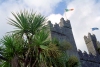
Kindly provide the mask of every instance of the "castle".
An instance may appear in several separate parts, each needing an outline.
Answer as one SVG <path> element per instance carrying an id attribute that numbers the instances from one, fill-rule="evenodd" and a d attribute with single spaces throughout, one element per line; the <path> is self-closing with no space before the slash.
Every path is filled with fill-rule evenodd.
<path id="1" fill-rule="evenodd" d="M 85 51 L 84 50 L 83 54 L 81 50 L 77 50 L 76 44 L 74 38 L 71 25 L 69 20 L 67 20 L 65 21 L 63 17 L 62 19 L 61 17 L 60 22 L 58 25 L 57 23 L 53 25 L 50 20 L 49 22 L 48 20 L 48 24 L 50 28 L 50 36 L 48 36 L 52 39 L 55 38 L 59 40 L 59 41 L 63 41 L 64 40 L 69 42 L 72 46 L 73 47 L 72 50 L 68 51 L 69 56 L 70 55 L 74 55 L 77 56 L 80 61 L 80 67 L 100 67 L 100 59 L 99 50 L 100 44 L 98 40 L 97 42 L 96 36 L 93 34 L 92 36 L 89 32 L 88 35 L 89 36 L 84 36 L 84 39 L 88 49 L 89 53 L 89 54 Z"/>

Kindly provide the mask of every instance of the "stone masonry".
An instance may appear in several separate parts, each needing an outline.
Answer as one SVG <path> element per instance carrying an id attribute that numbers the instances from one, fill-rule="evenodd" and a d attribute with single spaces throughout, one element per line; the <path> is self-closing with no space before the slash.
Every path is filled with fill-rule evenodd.
<path id="1" fill-rule="evenodd" d="M 48 23 L 50 27 L 50 37 L 51 39 L 55 38 L 61 42 L 62 41 L 66 41 L 70 43 L 72 45 L 73 49 L 69 51 L 68 50 L 68 55 L 73 55 L 78 56 L 77 48 L 75 42 L 72 31 L 72 28 L 69 20 L 65 21 L 63 17 L 62 19 L 61 17 L 60 22 L 59 24 L 55 23 L 54 25 L 50 22 L 52 21 L 48 21 Z"/>
<path id="2" fill-rule="evenodd" d="M 50 37 L 49 35 L 50 39 L 51 39 L 55 38 L 61 42 L 62 41 L 66 41 L 70 43 L 73 48 L 71 49 L 73 50 L 67 51 L 68 55 L 72 55 L 77 56 L 80 61 L 80 65 L 79 67 L 81 67 L 81 66 L 84 67 L 100 67 L 100 56 L 98 50 L 98 49 L 100 46 L 100 44 L 98 40 L 97 42 L 96 36 L 93 34 L 92 36 L 89 32 L 88 35 L 89 36 L 84 36 L 84 39 L 88 49 L 89 53 L 89 55 L 85 50 L 82 54 L 82 51 L 80 50 L 77 51 L 77 49 L 73 34 L 71 25 L 69 20 L 66 20 L 65 22 L 64 18 L 61 18 L 59 24 L 55 23 L 54 25 L 50 22 L 52 21 L 48 21 L 48 24 L 50 28 Z"/>
<path id="3" fill-rule="evenodd" d="M 98 48 L 100 48 L 100 44 L 98 40 L 97 42 L 96 36 L 93 34 L 92 36 L 89 32 L 88 35 L 89 36 L 84 36 L 84 39 L 88 49 L 89 54 L 85 51 L 84 50 L 83 54 L 81 50 L 78 50 L 78 55 L 79 53 L 80 60 L 82 67 L 100 67 L 100 53 L 98 52 Z"/>

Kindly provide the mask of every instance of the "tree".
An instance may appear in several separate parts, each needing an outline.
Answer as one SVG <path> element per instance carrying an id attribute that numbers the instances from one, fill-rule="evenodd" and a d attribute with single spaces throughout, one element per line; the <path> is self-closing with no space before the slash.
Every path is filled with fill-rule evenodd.
<path id="1" fill-rule="evenodd" d="M 52 67 L 50 66 L 57 67 L 66 67 L 64 60 L 67 56 L 66 57 L 66 52 L 65 50 L 69 48 L 65 48 L 65 47 L 67 43 L 59 43 L 59 42 L 55 40 L 49 41 L 51 40 L 47 37 L 49 36 L 48 25 L 45 25 L 46 19 L 46 17 L 45 17 L 40 14 L 39 14 L 32 12 L 24 11 L 20 11 L 22 12 L 15 13 L 17 14 L 13 13 L 11 14 L 13 15 L 15 19 L 13 19 L 9 18 L 9 24 L 16 27 L 18 29 L 16 29 L 8 34 L 9 35 L 4 36 L 2 40 L 1 38 L 2 49 L 0 49 L 0 59 L 4 60 L 2 62 L 2 66 L 5 67 Z M 64 47 L 60 45 L 60 44 L 64 44 Z M 6 66 L 7 65 L 9 66 Z"/>

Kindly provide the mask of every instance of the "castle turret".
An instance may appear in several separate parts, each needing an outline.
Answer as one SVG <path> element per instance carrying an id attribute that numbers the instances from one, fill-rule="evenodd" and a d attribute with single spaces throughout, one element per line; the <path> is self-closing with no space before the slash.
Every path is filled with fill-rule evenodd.
<path id="1" fill-rule="evenodd" d="M 73 55 L 77 57 L 79 60 L 80 62 L 79 56 L 77 50 L 77 49 L 74 38 L 71 25 L 69 20 L 67 20 L 65 21 L 63 17 L 62 19 L 61 17 L 60 22 L 58 25 L 57 23 L 53 25 L 52 24 L 50 21 L 48 23 L 50 27 L 50 37 L 51 39 L 56 38 L 58 40 L 60 41 L 58 42 L 64 42 L 65 41 L 70 43 L 72 47 L 72 48 L 73 49 L 69 50 L 66 51 L 69 56 L 73 56 Z M 78 66 L 81 67 L 81 66 L 82 65 Z"/>
<path id="2" fill-rule="evenodd" d="M 98 45 L 96 37 L 94 34 L 92 36 L 89 32 L 88 35 L 89 36 L 84 36 L 84 39 L 88 49 L 88 52 L 93 54 L 94 55 L 98 54 L 97 48 L 98 50 Z"/>
<path id="3" fill-rule="evenodd" d="M 55 24 L 50 31 L 51 37 L 51 38 L 55 38 L 59 40 L 61 43 L 61 41 L 65 41 L 69 42 L 72 46 L 72 50 L 68 51 L 68 55 L 74 55 L 78 56 L 77 49 L 73 35 L 72 28 L 69 20 L 65 21 L 63 17 L 62 19 L 61 17 L 60 22 L 59 24 Z M 51 26 L 51 25 L 50 24 L 50 26 Z"/>
<path id="4" fill-rule="evenodd" d="M 71 29 L 71 25 L 69 20 L 65 21 L 64 18 L 61 18 L 60 21 L 59 25 L 60 23 L 60 27 L 63 27 Z"/>

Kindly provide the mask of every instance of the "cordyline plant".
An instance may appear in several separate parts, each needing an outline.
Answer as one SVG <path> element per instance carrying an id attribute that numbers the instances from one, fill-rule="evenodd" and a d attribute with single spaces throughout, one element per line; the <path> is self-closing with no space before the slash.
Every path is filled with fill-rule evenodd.
<path id="1" fill-rule="evenodd" d="M 17 13 L 12 13 L 12 15 L 13 15 L 15 19 L 13 19 L 9 18 L 9 24 L 16 27 L 18 29 L 16 29 L 8 34 L 9 35 L 4 36 L 1 40 L 1 42 L 0 40 L 2 46 L 0 46 L 0 58 L 1 60 L 0 67 L 66 67 L 66 63 L 65 62 L 67 59 L 66 51 L 65 50 L 69 48 L 65 48 L 68 43 L 64 43 L 64 46 L 62 46 L 58 45 L 63 43 L 60 43 L 55 40 L 50 41 L 48 37 L 49 35 L 48 27 L 49 28 L 46 24 L 45 26 L 46 18 L 47 17 L 45 17 L 40 14 L 35 13 L 33 12 L 29 12 L 25 10 L 26 11 L 22 11 Z"/>

